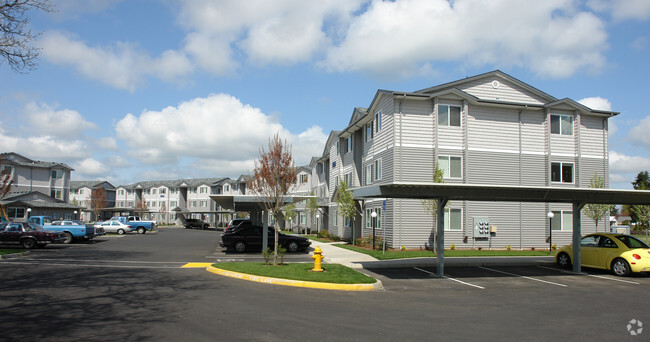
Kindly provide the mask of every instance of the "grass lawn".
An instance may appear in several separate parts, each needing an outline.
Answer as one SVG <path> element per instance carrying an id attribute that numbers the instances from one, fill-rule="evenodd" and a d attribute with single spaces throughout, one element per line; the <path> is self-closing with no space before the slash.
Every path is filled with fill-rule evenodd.
<path id="1" fill-rule="evenodd" d="M 226 263 L 217 263 L 213 264 L 214 267 L 226 270 L 247 274 L 278 278 L 295 280 L 344 284 L 368 284 L 377 282 L 374 278 L 367 276 L 348 267 L 336 264 L 323 264 L 322 267 L 326 272 L 310 272 L 314 265 L 310 263 L 293 263 L 276 266 L 268 265 L 258 262 L 228 262 Z"/>
<path id="2" fill-rule="evenodd" d="M 641 240 L 642 241 L 647 242 L 645 243 L 650 244 L 650 237 L 649 237 L 644 234 L 642 235 L 632 235 L 635 237 Z"/>
<path id="3" fill-rule="evenodd" d="M 544 256 L 555 255 L 548 252 L 549 251 L 537 250 L 533 251 L 527 250 L 513 250 L 509 251 L 501 250 L 480 250 L 445 250 L 444 255 L 447 257 L 471 257 L 494 256 Z M 335 245 L 335 246 L 358 252 L 367 254 L 380 260 L 408 258 L 425 257 L 435 257 L 435 252 L 424 250 L 409 250 L 405 251 L 397 250 L 387 250 L 384 255 L 381 250 L 372 251 L 372 250 L 355 246 L 340 244 Z"/>
<path id="4" fill-rule="evenodd" d="M 0 249 L 0 255 L 12 254 L 17 253 L 21 253 L 25 251 L 26 250 L 18 249 Z"/>

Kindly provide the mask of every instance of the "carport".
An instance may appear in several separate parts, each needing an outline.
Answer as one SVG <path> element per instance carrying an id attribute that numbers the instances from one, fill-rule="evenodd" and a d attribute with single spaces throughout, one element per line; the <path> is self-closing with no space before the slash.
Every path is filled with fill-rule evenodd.
<path id="1" fill-rule="evenodd" d="M 580 212 L 586 203 L 611 204 L 625 204 L 650 205 L 650 191 L 581 188 L 539 187 L 507 186 L 481 185 L 471 184 L 427 183 L 403 183 L 397 182 L 392 184 L 360 187 L 352 190 L 355 200 L 362 200 L 368 198 L 424 199 L 428 200 L 433 199 L 438 201 L 437 211 L 436 234 L 437 274 L 441 276 L 444 275 L 444 208 L 449 200 L 469 201 L 504 202 L 534 202 L 557 203 L 571 203 L 573 207 L 573 230 L 572 234 L 573 248 L 573 271 L 577 273 L 581 272 L 581 256 L 580 252 L 581 226 L 581 217 Z"/>

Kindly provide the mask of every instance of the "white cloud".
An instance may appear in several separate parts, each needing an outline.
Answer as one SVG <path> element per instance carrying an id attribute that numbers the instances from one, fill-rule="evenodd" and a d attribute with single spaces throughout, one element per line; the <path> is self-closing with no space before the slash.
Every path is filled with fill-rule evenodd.
<path id="1" fill-rule="evenodd" d="M 320 154 L 327 137 L 320 127 L 312 127 L 306 131 L 298 134 L 293 134 L 287 130 L 274 118 L 249 105 L 242 104 L 238 99 L 226 94 L 216 94 L 203 98 L 197 98 L 182 103 L 176 107 L 167 107 L 160 111 L 146 111 L 138 116 L 128 114 L 116 124 L 116 135 L 131 148 L 129 155 L 142 163 L 162 165 L 177 162 L 184 158 L 194 158 L 201 161 L 198 165 L 204 165 L 207 169 L 228 171 L 237 169 L 240 173 L 252 170 L 252 161 L 259 156 L 259 148 L 268 144 L 268 139 L 276 133 L 293 145 L 295 163 L 308 163 L 311 157 Z"/>
<path id="2" fill-rule="evenodd" d="M 610 159 L 610 171 L 613 173 L 637 173 L 646 170 L 650 170 L 650 158 L 638 156 L 630 156 L 614 151 L 610 151 L 609 157 Z"/>
<path id="3" fill-rule="evenodd" d="M 59 137 L 64 139 L 68 139 L 82 137 L 87 130 L 96 130 L 98 127 L 94 124 L 85 120 L 82 115 L 76 111 L 67 109 L 60 110 L 56 110 L 52 107 L 44 103 L 39 104 L 32 102 L 27 104 L 24 111 L 30 125 L 30 133 L 35 133 Z"/>
<path id="4" fill-rule="evenodd" d="M 79 177 L 84 178 L 100 176 L 106 176 L 111 171 L 102 163 L 92 158 L 87 158 L 73 164 L 73 168 L 75 169 L 75 172 L 79 174 Z"/>
<path id="5" fill-rule="evenodd" d="M 112 137 L 104 137 L 100 139 L 99 138 L 98 144 L 101 149 L 108 151 L 115 151 L 119 150 L 119 148 L 116 139 Z"/>
<path id="6" fill-rule="evenodd" d="M 90 153 L 87 146 L 83 140 L 65 140 L 49 135 L 33 136 L 11 135 L 0 124 L 0 145 L 4 151 L 12 151 L 26 156 L 31 159 L 51 161 L 55 161 L 76 160 L 80 158 L 88 157 Z"/>
<path id="7" fill-rule="evenodd" d="M 105 165 L 112 169 L 119 168 L 124 168 L 132 166 L 132 164 L 125 158 L 121 156 L 112 156 L 107 158 L 104 162 Z"/>
<path id="8" fill-rule="evenodd" d="M 650 148 L 650 134 L 647 133 L 650 132 L 650 116 L 647 116 L 641 120 L 638 124 L 632 126 L 629 131 L 627 137 L 631 142 L 642 144 L 645 148 Z"/>
<path id="9" fill-rule="evenodd" d="M 591 97 L 587 98 L 584 98 L 578 101 L 576 101 L 590 108 L 595 110 L 612 111 L 612 106 L 610 101 L 604 98 L 600 97 Z"/>
<path id="10" fill-rule="evenodd" d="M 603 22 L 590 12 L 577 12 L 571 1 L 533 1 L 503 0 L 499 1 L 459 0 L 451 2 L 444 0 L 421 1 L 415 0 L 403 0 L 393 2 L 373 1 L 365 12 L 358 16 L 347 29 L 344 41 L 329 51 L 321 65 L 331 71 L 359 71 L 411 75 L 428 62 L 463 61 L 468 65 L 526 66 L 538 74 L 547 77 L 566 77 L 582 69 L 599 69 L 604 63 L 603 51 L 606 47 L 607 36 Z"/>
<path id="11" fill-rule="evenodd" d="M 586 3 L 597 12 L 610 12 L 613 19 L 619 21 L 631 19 L 640 20 L 646 20 L 650 18 L 650 2 L 646 0 L 591 0 Z"/>
<path id="12" fill-rule="evenodd" d="M 73 66 L 78 72 L 92 79 L 98 80 L 115 88 L 133 91 L 144 82 L 145 76 L 154 76 L 166 81 L 174 81 L 179 80 L 193 70 L 193 66 L 184 54 L 171 50 L 165 52 L 158 58 L 152 58 L 135 44 L 117 42 L 108 47 L 91 47 L 79 40 L 61 32 L 49 31 L 44 33 L 40 41 L 43 58 L 53 63 Z"/>

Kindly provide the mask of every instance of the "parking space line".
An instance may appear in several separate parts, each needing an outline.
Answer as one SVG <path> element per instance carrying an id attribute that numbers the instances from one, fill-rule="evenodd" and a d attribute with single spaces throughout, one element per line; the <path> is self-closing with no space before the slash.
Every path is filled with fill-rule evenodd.
<path id="1" fill-rule="evenodd" d="M 632 281 L 621 279 L 614 278 L 603 276 L 596 275 L 585 273 L 584 272 L 585 275 L 598 278 L 614 281 L 633 284 L 640 285 L 640 283 Z M 555 268 L 548 267 L 542 266 L 538 266 L 538 267 L 551 270 L 554 270 L 565 273 L 574 273 L 572 272 L 563 270 L 559 270 Z"/>
<path id="2" fill-rule="evenodd" d="M 474 287 L 481 289 L 485 289 L 484 287 L 469 283 L 455 279 L 445 275 L 443 275 L 443 278 L 445 278 L 462 284 Z M 425 273 L 433 275 L 438 275 L 434 273 L 417 267 L 414 267 L 414 269 L 421 271 Z"/>
<path id="3" fill-rule="evenodd" d="M 567 285 L 548 281 L 543 280 L 526 276 L 516 274 L 503 271 L 485 267 L 479 266 L 479 268 L 495 272 L 509 275 L 514 276 L 521 277 L 526 279 L 540 282 L 558 286 L 567 287 Z"/>

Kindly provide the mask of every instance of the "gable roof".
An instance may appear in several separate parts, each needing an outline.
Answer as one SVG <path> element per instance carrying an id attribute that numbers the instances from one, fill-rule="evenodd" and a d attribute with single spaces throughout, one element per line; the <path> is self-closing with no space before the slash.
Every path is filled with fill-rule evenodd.
<path id="1" fill-rule="evenodd" d="M 14 152 L 9 152 L 0 154 L 3 164 L 11 164 L 29 167 L 46 168 L 54 168 L 59 167 L 70 171 L 74 171 L 74 169 L 66 164 L 65 163 L 40 161 L 30 159 Z"/>

